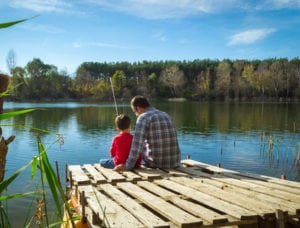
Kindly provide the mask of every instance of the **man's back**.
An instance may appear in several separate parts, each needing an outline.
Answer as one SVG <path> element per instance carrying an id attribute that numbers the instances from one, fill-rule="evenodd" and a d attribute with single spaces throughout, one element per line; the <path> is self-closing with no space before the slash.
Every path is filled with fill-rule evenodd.
<path id="1" fill-rule="evenodd" d="M 135 134 L 132 146 L 139 146 L 140 141 L 144 141 L 143 149 L 143 157 L 145 162 L 147 166 L 151 167 L 166 168 L 174 168 L 179 166 L 180 160 L 180 150 L 178 145 L 177 134 L 175 127 L 170 117 L 167 113 L 160 111 L 154 108 L 150 107 L 147 111 L 142 114 L 138 117 L 135 132 Z"/>

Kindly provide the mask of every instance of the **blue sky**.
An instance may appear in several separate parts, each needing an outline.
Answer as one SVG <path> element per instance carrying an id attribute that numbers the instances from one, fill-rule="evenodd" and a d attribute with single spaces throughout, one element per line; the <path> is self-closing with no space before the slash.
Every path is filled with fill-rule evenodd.
<path id="1" fill-rule="evenodd" d="M 59 71 L 63 70 L 73 74 L 81 63 L 88 61 L 97 62 L 111 62 L 126 61 L 130 62 L 170 60 L 184 60 L 191 61 L 195 59 L 245 59 L 250 60 L 272 58 L 298 58 L 300 54 L 300 0 L 147 0 L 0 0 L 0 23 L 38 16 L 30 20 L 12 27 L 0 30 L 0 72 L 8 72 L 6 61 L 8 51 L 13 50 L 16 55 L 16 65 L 23 67 L 34 58 L 38 58 L 46 64 L 52 64 L 58 67 Z"/>

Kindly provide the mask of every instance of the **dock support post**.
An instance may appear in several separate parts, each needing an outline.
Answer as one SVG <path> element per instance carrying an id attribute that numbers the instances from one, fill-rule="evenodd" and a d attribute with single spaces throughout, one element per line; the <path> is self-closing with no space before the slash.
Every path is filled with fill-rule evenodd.
<path id="1" fill-rule="evenodd" d="M 56 173 L 58 180 L 58 181 L 61 186 L 60 174 L 59 170 L 58 161 L 55 161 L 56 167 Z"/>
<path id="2" fill-rule="evenodd" d="M 65 168 L 65 181 L 68 182 L 69 181 L 68 174 L 68 166 L 66 163 Z"/>
<path id="3" fill-rule="evenodd" d="M 278 209 L 275 214 L 276 216 L 276 228 L 285 228 L 286 220 L 286 215 L 287 213 L 283 211 Z"/>
<path id="4" fill-rule="evenodd" d="M 82 206 L 81 210 L 82 216 L 81 222 L 84 224 L 88 223 L 87 222 L 86 214 L 85 213 L 86 202 L 85 201 L 85 191 L 83 191 L 81 192 L 80 201 Z"/>

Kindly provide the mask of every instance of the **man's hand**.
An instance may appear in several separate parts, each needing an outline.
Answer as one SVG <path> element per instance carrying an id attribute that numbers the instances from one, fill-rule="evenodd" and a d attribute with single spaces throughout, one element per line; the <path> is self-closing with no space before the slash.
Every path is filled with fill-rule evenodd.
<path id="1" fill-rule="evenodd" d="M 116 166 L 113 168 L 113 171 L 117 171 L 120 172 L 125 171 L 125 165 L 124 164 L 120 164 Z"/>

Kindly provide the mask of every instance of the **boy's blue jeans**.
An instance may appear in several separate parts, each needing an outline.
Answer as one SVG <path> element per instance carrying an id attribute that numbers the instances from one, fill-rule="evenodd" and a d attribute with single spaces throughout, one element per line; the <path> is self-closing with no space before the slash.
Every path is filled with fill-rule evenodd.
<path id="1" fill-rule="evenodd" d="M 115 166 L 113 159 L 100 159 L 100 160 L 99 162 L 102 167 L 107 168 L 113 169 Z"/>

